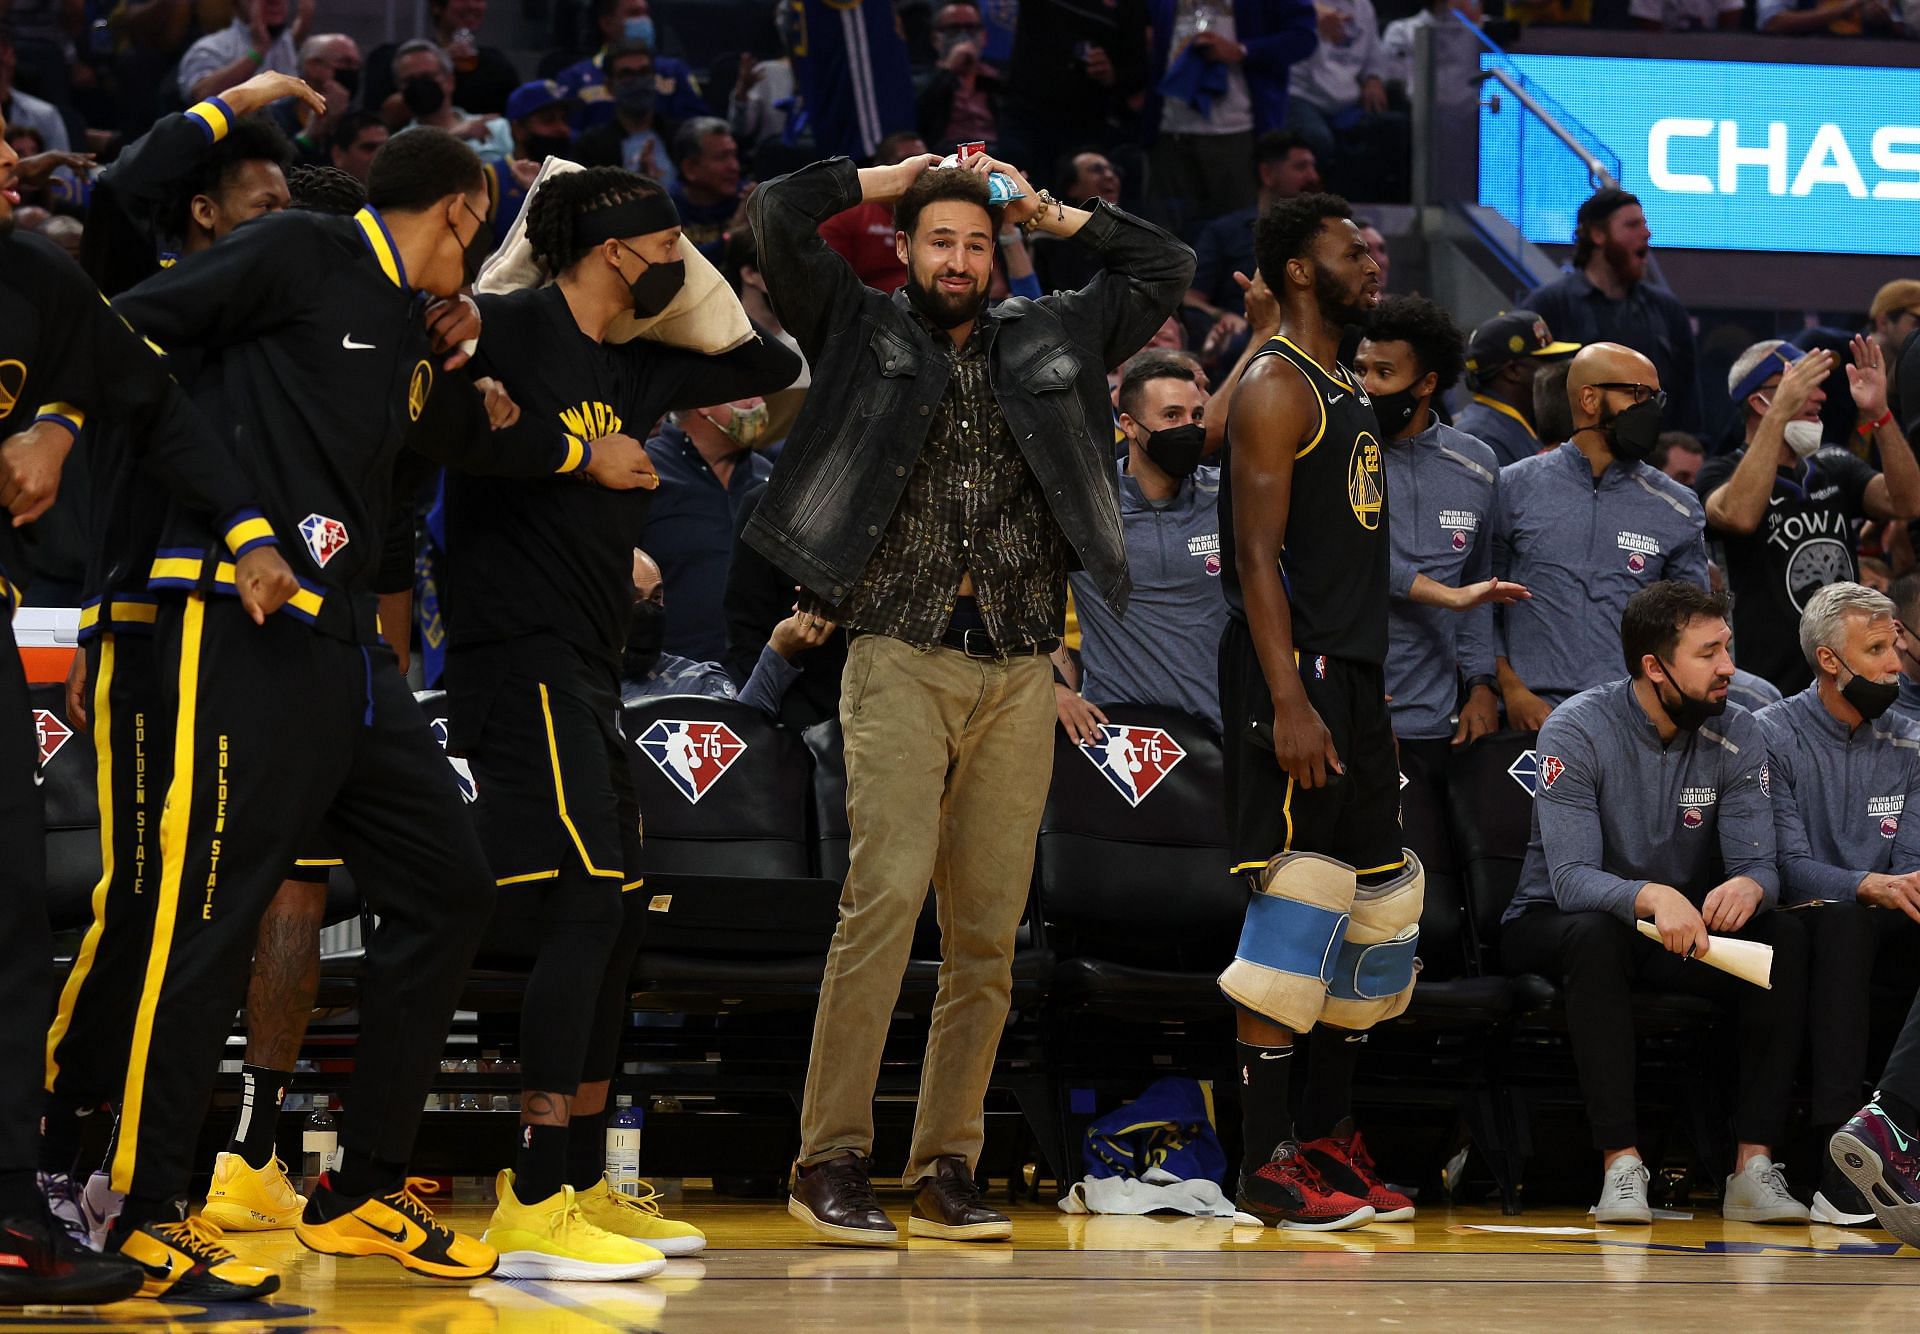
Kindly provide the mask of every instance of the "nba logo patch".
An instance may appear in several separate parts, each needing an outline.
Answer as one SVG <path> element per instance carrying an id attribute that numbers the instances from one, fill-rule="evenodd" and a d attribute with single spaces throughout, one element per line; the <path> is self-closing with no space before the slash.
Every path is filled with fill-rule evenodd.
<path id="1" fill-rule="evenodd" d="M 1168 733 L 1158 728 L 1108 724 L 1100 725 L 1100 740 L 1080 745 L 1082 752 L 1132 807 L 1138 807 L 1187 753 Z"/>
<path id="2" fill-rule="evenodd" d="M 1689 829 L 1699 829 L 1703 823 L 1704 818 L 1701 811 L 1696 808 L 1689 808 L 1682 814 L 1682 824 Z"/>
<path id="3" fill-rule="evenodd" d="M 297 525 L 316 564 L 323 568 L 349 543 L 350 539 L 344 524 L 337 520 L 316 513 L 308 516 Z"/>
<path id="4" fill-rule="evenodd" d="M 46 767 L 73 736 L 71 728 L 48 710 L 34 708 L 33 713 L 40 766 Z"/>
<path id="5" fill-rule="evenodd" d="M 1468 545 L 1468 538 L 1466 532 L 1455 530 L 1451 536 L 1451 544 L 1454 551 L 1459 552 L 1465 551 Z"/>
<path id="6" fill-rule="evenodd" d="M 1312 665 L 1315 679 L 1325 680 L 1327 672 L 1327 659 L 1325 655 L 1316 655 Z"/>
<path id="7" fill-rule="evenodd" d="M 748 748 L 724 722 L 657 720 L 635 742 L 691 805 L 698 802 Z"/>
<path id="8" fill-rule="evenodd" d="M 1630 554 L 1627 559 L 1627 567 L 1629 571 L 1637 574 L 1644 572 L 1646 565 L 1646 559 L 1643 554 L 1636 552 Z"/>
<path id="9" fill-rule="evenodd" d="M 472 774 L 470 764 L 466 759 L 449 755 L 449 762 L 456 779 L 456 784 L 464 801 L 470 804 L 477 800 L 477 786 Z M 449 728 L 446 718 L 435 718 L 430 721 L 430 729 L 435 739 L 444 751 L 448 748 Z"/>
<path id="10" fill-rule="evenodd" d="M 1898 816 L 1886 816 L 1879 822 L 1879 832 L 1883 838 L 1891 839 L 1895 837 L 1898 831 L 1899 821 Z"/>

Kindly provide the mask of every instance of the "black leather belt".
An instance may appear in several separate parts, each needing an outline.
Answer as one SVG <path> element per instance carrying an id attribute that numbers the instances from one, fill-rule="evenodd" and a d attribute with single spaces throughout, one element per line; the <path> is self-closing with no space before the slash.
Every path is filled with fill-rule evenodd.
<path id="1" fill-rule="evenodd" d="M 977 628 L 962 631 L 949 628 L 940 641 L 944 646 L 957 650 L 972 658 L 987 659 L 1003 657 L 1014 658 L 1049 655 L 1059 647 L 1060 641 L 1057 637 L 998 649 L 986 630 Z"/>

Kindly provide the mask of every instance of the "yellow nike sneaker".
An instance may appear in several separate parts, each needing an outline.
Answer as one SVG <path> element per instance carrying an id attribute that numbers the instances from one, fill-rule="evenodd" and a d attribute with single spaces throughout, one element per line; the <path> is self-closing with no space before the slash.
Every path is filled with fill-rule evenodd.
<path id="1" fill-rule="evenodd" d="M 191 1302 L 231 1302 L 265 1298 L 280 1287 L 280 1275 L 268 1267 L 243 1263 L 221 1243 L 221 1228 L 199 1216 L 178 1222 L 145 1224 L 126 1234 L 119 1253 L 139 1263 L 146 1276 L 137 1297 L 168 1301 Z"/>
<path id="2" fill-rule="evenodd" d="M 266 1167 L 254 1168 L 237 1153 L 223 1152 L 217 1156 L 212 1181 L 201 1215 L 229 1232 L 251 1232 L 290 1229 L 298 1222 L 307 1200 L 293 1189 L 286 1175 L 285 1164 L 276 1156 Z"/>
<path id="3" fill-rule="evenodd" d="M 643 1242 L 669 1258 L 690 1255 L 703 1250 L 708 1242 L 704 1233 L 692 1225 L 664 1217 L 659 1206 L 657 1192 L 642 1182 L 645 1193 L 636 1197 L 613 1191 L 603 1177 L 590 1188 L 576 1192 L 576 1197 L 587 1220 L 609 1232 Z"/>
<path id="4" fill-rule="evenodd" d="M 522 1203 L 514 1193 L 514 1173 L 503 1169 L 497 1180 L 498 1203 L 483 1239 L 500 1253 L 498 1278 L 594 1281 L 616 1281 L 646 1278 L 663 1270 L 667 1261 L 655 1246 L 610 1232 L 588 1220 L 574 1189 L 565 1185 L 554 1195 L 533 1204 Z"/>
<path id="5" fill-rule="evenodd" d="M 324 1175 L 295 1230 L 300 1243 L 317 1252 L 339 1256 L 386 1256 L 415 1273 L 451 1280 L 479 1279 L 494 1271 L 498 1258 L 492 1246 L 439 1225 L 419 1194 L 433 1185 L 429 1179 L 407 1178 L 401 1189 L 354 1203 L 334 1193 L 329 1177 Z"/>

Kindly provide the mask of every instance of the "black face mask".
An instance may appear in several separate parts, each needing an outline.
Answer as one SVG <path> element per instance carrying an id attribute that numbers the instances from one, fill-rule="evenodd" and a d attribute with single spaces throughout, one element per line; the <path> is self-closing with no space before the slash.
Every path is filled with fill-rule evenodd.
<path id="1" fill-rule="evenodd" d="M 1663 410 L 1655 401 L 1647 400 L 1623 409 L 1593 428 L 1606 434 L 1610 451 L 1618 461 L 1639 462 L 1649 457 L 1656 446 L 1664 424 Z"/>
<path id="2" fill-rule="evenodd" d="M 1891 683 L 1882 683 L 1871 680 L 1847 667 L 1851 679 L 1839 689 L 1842 697 L 1869 723 L 1881 717 L 1898 699 L 1900 690 L 1898 680 Z"/>
<path id="3" fill-rule="evenodd" d="M 476 281 L 485 262 L 492 252 L 494 239 L 487 223 L 462 200 L 462 206 L 478 223 L 472 238 L 463 245 L 463 273 L 465 285 L 470 286 Z M 458 236 L 455 229 L 456 241 Z"/>
<path id="4" fill-rule="evenodd" d="M 406 80 L 401 89 L 403 102 L 416 119 L 431 115 L 440 110 L 446 101 L 445 91 L 435 76 L 417 75 Z"/>
<path id="5" fill-rule="evenodd" d="M 685 262 L 681 260 L 657 263 L 647 261 L 621 242 L 622 248 L 646 265 L 640 276 L 629 284 L 634 316 L 641 318 L 649 318 L 659 315 L 681 291 L 685 281 Z"/>
<path id="6" fill-rule="evenodd" d="M 1397 437 L 1423 406 L 1422 400 L 1410 386 L 1387 394 L 1370 396 L 1372 405 L 1383 434 L 1389 438 Z"/>
<path id="7" fill-rule="evenodd" d="M 1724 713 L 1727 701 L 1689 695 L 1680 689 L 1673 679 L 1674 674 L 1672 666 L 1661 659 L 1661 664 L 1668 674 L 1668 682 L 1656 687 L 1656 692 L 1663 708 L 1674 725 L 1683 732 L 1695 732 L 1708 720 Z M 1677 701 L 1669 701 L 1665 690 L 1670 686 L 1677 697 Z"/>
<path id="8" fill-rule="evenodd" d="M 610 87 L 617 109 L 630 118 L 643 119 L 651 115 L 655 107 L 657 92 L 654 78 L 650 75 L 637 78 L 619 80 Z"/>
<path id="9" fill-rule="evenodd" d="M 529 135 L 525 136 L 524 149 L 527 160 L 538 163 L 550 156 L 564 156 L 571 151 L 573 142 L 570 136 L 562 134 L 556 135 Z"/>
<path id="10" fill-rule="evenodd" d="M 334 70 L 333 79 L 348 93 L 350 97 L 356 93 L 360 84 L 361 72 L 360 68 L 342 68 Z"/>
<path id="11" fill-rule="evenodd" d="M 663 652 L 664 636 L 664 606 L 648 601 L 635 602 L 622 660 L 623 675 L 629 680 L 643 680 L 656 666 Z"/>
<path id="12" fill-rule="evenodd" d="M 1144 454 L 1154 465 L 1176 480 L 1190 477 L 1198 466 L 1205 446 L 1205 427 L 1199 423 L 1189 423 L 1148 433 L 1143 446 Z"/>

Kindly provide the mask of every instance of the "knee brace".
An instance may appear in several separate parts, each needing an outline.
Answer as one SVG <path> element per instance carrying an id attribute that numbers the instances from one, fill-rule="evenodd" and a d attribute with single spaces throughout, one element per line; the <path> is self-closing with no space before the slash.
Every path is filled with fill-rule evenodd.
<path id="1" fill-rule="evenodd" d="M 1358 887 L 1321 1018 L 1330 1023 L 1360 1032 L 1402 1013 L 1410 1002 L 1418 966 L 1419 920 L 1424 906 L 1424 870 L 1415 853 L 1405 851 L 1406 868 L 1392 880 L 1375 887 Z"/>
<path id="2" fill-rule="evenodd" d="M 1298 1033 L 1309 1030 L 1320 1015 L 1348 925 L 1348 913 L 1357 889 L 1355 869 L 1332 859 L 1307 852 L 1274 856 L 1262 873 L 1260 886 L 1250 902 L 1235 958 L 1218 979 L 1222 991 L 1234 1003 Z"/>

